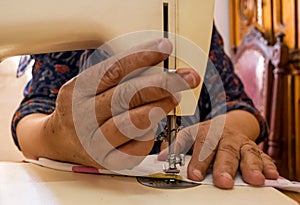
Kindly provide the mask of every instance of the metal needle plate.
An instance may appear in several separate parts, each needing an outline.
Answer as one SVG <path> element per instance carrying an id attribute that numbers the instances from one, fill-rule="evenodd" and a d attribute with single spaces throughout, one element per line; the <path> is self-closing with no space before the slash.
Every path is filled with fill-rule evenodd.
<path id="1" fill-rule="evenodd" d="M 168 189 L 180 189 L 194 187 L 200 185 L 195 183 L 186 182 L 173 178 L 159 178 L 141 177 L 137 177 L 137 181 L 143 185 L 155 188 Z"/>

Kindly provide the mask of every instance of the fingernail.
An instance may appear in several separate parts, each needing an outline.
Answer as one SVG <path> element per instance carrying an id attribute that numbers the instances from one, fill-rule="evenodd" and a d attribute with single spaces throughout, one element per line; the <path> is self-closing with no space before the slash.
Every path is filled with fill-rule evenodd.
<path id="1" fill-rule="evenodd" d="M 194 74 L 191 72 L 187 70 L 181 69 L 180 68 L 177 72 L 177 74 L 179 74 L 189 85 L 189 86 L 193 88 L 197 86 L 198 84 L 197 80 Z"/>
<path id="2" fill-rule="evenodd" d="M 233 180 L 231 175 L 229 173 L 225 172 L 224 172 L 219 175 L 223 177 L 224 177 L 230 180 Z"/>
<path id="3" fill-rule="evenodd" d="M 177 102 L 178 103 L 180 103 L 181 99 L 181 93 L 177 93 L 173 94 L 173 96 Z"/>
<path id="4" fill-rule="evenodd" d="M 195 168 L 192 172 L 195 177 L 198 178 L 199 181 L 202 181 L 204 179 L 202 174 L 200 170 L 196 169 Z"/>
<path id="5" fill-rule="evenodd" d="M 159 44 L 158 47 L 159 51 L 166 54 L 170 54 L 172 51 L 173 47 L 169 40 L 165 39 L 162 39 Z"/>

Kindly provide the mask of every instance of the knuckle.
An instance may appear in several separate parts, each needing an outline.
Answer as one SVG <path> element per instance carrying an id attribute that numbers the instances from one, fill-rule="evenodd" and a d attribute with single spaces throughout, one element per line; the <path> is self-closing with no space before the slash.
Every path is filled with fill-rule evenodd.
<path id="1" fill-rule="evenodd" d="M 231 156 L 239 160 L 240 160 L 240 152 L 238 147 L 234 144 L 227 142 L 223 142 L 225 141 L 221 140 L 219 146 L 218 152 L 225 152 Z"/>
<path id="2" fill-rule="evenodd" d="M 251 144 L 246 144 L 242 146 L 241 151 L 242 160 L 241 161 L 241 167 L 247 167 L 252 170 L 262 170 L 263 166 L 263 160 L 261 155 L 262 151 L 261 151 L 257 148 Z"/>
<path id="3" fill-rule="evenodd" d="M 120 61 L 116 61 L 104 74 L 102 78 L 102 83 L 114 84 L 114 85 L 120 82 L 122 78 L 123 71 L 123 67 Z"/>
<path id="4" fill-rule="evenodd" d="M 273 169 L 277 169 L 277 168 L 275 164 L 270 156 L 264 153 L 263 152 L 261 156 L 265 167 L 271 168 Z"/>
<path id="5" fill-rule="evenodd" d="M 242 146 L 241 149 L 241 155 L 246 157 L 249 156 L 255 156 L 257 158 L 262 159 L 262 151 L 261 151 L 256 147 L 251 144 L 246 144 Z"/>
<path id="6" fill-rule="evenodd" d="M 130 100 L 135 93 L 137 93 L 137 89 L 133 83 L 129 83 L 125 84 L 127 85 L 123 84 L 117 87 L 113 96 L 111 104 L 113 110 L 116 110 L 117 112 L 118 113 L 122 111 L 128 111 L 130 107 Z"/>
<path id="7" fill-rule="evenodd" d="M 262 159 L 270 162 L 273 163 L 273 161 L 271 157 L 263 152 L 261 154 Z"/>
<path id="8" fill-rule="evenodd" d="M 214 169 L 216 169 L 216 173 L 221 173 L 225 171 L 226 169 L 226 172 L 231 173 L 235 173 L 237 169 L 237 163 L 233 161 L 228 158 L 227 158 L 222 161 L 222 164 L 216 165 L 215 163 L 214 166 Z M 217 166 L 218 166 L 218 168 L 215 168 Z"/>
<path id="9" fill-rule="evenodd" d="M 158 87 L 153 86 L 149 85 L 151 86 L 139 89 L 137 88 L 140 87 L 141 86 L 135 86 L 136 88 L 132 88 L 136 91 L 134 91 L 132 96 L 133 96 L 130 101 L 130 107 L 134 107 L 139 105 L 163 99 L 165 100 L 167 105 L 172 106 L 173 104 L 173 106 L 178 104 L 178 102 L 174 96 L 162 89 Z"/>
<path id="10" fill-rule="evenodd" d="M 260 160 L 256 160 L 252 158 L 253 159 L 243 160 L 240 162 L 241 166 L 242 168 L 242 166 L 244 167 L 248 167 L 252 169 L 257 170 L 258 167 L 260 171 L 261 169 L 262 171 L 263 166 L 263 162 Z"/>
<path id="11" fill-rule="evenodd" d="M 246 144 L 241 147 L 241 152 L 245 153 L 250 152 L 256 152 L 256 150 L 253 146 L 249 144 Z"/>
<path id="12" fill-rule="evenodd" d="M 154 81 L 154 86 L 155 86 L 161 89 L 162 91 L 172 93 L 168 87 L 169 87 L 168 84 L 169 79 L 167 77 L 166 73 L 163 73 L 156 75 L 154 79 L 153 77 Z"/>
<path id="13" fill-rule="evenodd" d="M 68 82 L 64 84 L 63 84 L 59 90 L 57 98 L 58 98 L 58 100 L 68 99 L 72 99 L 73 95 L 73 91 L 75 91 L 73 86 L 74 85 L 69 82 Z"/>

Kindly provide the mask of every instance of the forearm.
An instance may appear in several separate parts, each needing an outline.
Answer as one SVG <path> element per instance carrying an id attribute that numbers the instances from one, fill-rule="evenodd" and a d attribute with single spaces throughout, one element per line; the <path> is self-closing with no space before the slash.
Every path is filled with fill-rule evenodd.
<path id="1" fill-rule="evenodd" d="M 53 117 L 54 116 L 40 113 L 31 114 L 26 116 L 19 121 L 16 131 L 19 142 L 22 152 L 26 158 L 35 159 L 42 157 L 48 158 L 61 161 L 70 162 L 91 166 L 95 166 L 99 167 L 99 165 L 91 159 L 82 146 L 78 139 L 76 134 L 69 130 L 64 130 L 57 127 L 53 124 Z"/>
<path id="2" fill-rule="evenodd" d="M 45 130 L 41 129 L 46 126 L 45 125 L 49 119 L 49 115 L 38 113 L 34 114 L 31 114 L 26 116 L 20 120 L 16 128 L 16 132 L 18 139 L 20 147 L 25 157 L 29 158 L 36 159 L 40 156 L 44 156 L 43 152 L 47 153 L 48 148 L 45 144 L 45 138 L 47 138 L 43 132 Z"/>

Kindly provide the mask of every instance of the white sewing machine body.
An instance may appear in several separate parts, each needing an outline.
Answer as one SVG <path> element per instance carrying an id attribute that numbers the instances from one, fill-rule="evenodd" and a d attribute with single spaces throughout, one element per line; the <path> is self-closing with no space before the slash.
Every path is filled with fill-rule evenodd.
<path id="1" fill-rule="evenodd" d="M 0 18 L 1 36 L 0 41 L 0 61 L 11 56 L 51 52 L 96 48 L 123 35 L 147 30 L 158 31 L 165 31 L 170 32 L 174 37 L 169 39 L 174 43 L 174 51 L 175 61 L 170 62 L 170 67 L 196 67 L 202 77 L 204 76 L 211 36 L 211 31 L 213 20 L 214 1 L 208 0 L 132 0 L 125 1 L 119 0 L 86 0 L 62 1 L 58 0 L 46 1 L 29 0 L 25 2 L 23 1 L 12 0 L 0 2 L 0 12 L 3 18 Z M 181 98 L 185 99 L 178 108 L 177 115 L 190 115 L 194 114 L 199 95 L 201 86 L 193 91 L 195 95 L 187 94 Z M 144 35 L 143 39 L 137 38 L 126 39 L 123 43 L 113 44 L 113 48 L 115 52 L 126 49 L 138 43 L 142 40 L 149 40 L 154 38 L 163 37 L 163 33 L 156 35 Z M 195 59 L 195 51 L 187 50 L 191 48 L 185 46 L 185 39 L 200 53 Z M 182 56 L 177 59 L 176 56 Z M 184 102 L 188 102 L 187 106 Z M 187 110 L 180 110 L 183 108 Z"/>
<path id="2" fill-rule="evenodd" d="M 86 0 L 62 1 L 58 0 L 46 1 L 29 0 L 25 2 L 14 0 L 0 2 L 0 9 L 2 18 L 0 20 L 1 31 L 0 46 L 0 59 L 10 56 L 37 53 L 95 48 L 108 41 L 121 35 L 132 32 L 143 30 L 163 30 L 163 19 L 164 5 L 169 6 L 169 31 L 185 37 L 189 39 L 206 51 L 209 46 L 210 33 L 209 31 L 212 24 L 212 17 L 214 5 L 214 1 L 206 0 L 130 0 L 126 1 L 118 0 Z"/>

